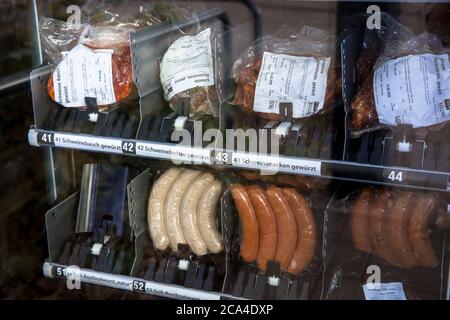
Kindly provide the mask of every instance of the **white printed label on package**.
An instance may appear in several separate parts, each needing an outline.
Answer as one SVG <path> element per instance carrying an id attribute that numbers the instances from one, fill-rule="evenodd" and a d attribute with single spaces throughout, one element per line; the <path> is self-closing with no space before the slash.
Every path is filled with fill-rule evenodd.
<path id="1" fill-rule="evenodd" d="M 392 60 L 381 65 L 375 70 L 373 83 L 375 102 L 380 123 L 388 125 L 410 124 L 414 127 L 424 127 L 450 120 L 450 62 L 447 54 L 420 54 L 410 55 Z"/>
<path id="2" fill-rule="evenodd" d="M 407 300 L 404 291 L 403 286 L 401 282 L 394 282 L 392 283 L 372 283 L 363 285 L 363 289 L 366 300 Z"/>
<path id="3" fill-rule="evenodd" d="M 263 59 L 255 90 L 254 111 L 266 113 L 279 113 L 279 104 L 285 102 L 291 102 L 293 105 L 293 118 L 301 118 L 310 116 L 323 109 L 326 93 L 328 73 L 331 58 L 301 57 L 264 52 Z"/>
<path id="4" fill-rule="evenodd" d="M 211 36 L 211 29 L 208 28 L 195 36 L 184 36 L 175 41 L 169 48 L 165 54 L 160 65 L 161 69 L 160 76 L 163 88 L 167 99 L 169 100 L 177 94 L 186 90 L 198 87 L 210 86 L 214 85 L 214 76 L 213 61 L 210 36 Z"/>
<path id="5" fill-rule="evenodd" d="M 69 52 L 63 52 L 63 59 L 54 72 L 53 81 L 55 96 L 55 101 L 66 107 L 82 107 L 86 105 L 85 100 L 86 97 L 97 98 L 97 105 L 106 105 L 115 103 L 116 101 L 114 90 L 112 72 L 112 50 L 93 50 L 83 45 L 78 45 Z"/>

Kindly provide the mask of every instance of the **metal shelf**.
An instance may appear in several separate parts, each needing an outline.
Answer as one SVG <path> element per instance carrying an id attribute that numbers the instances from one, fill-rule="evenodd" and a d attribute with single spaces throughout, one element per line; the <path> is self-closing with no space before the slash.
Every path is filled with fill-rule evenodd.
<path id="1" fill-rule="evenodd" d="M 253 154 L 215 149 L 195 148 L 173 144 L 153 142 L 130 139 L 123 139 L 62 132 L 46 131 L 33 128 L 29 130 L 28 138 L 30 145 L 40 147 L 52 147 L 92 152 L 176 161 L 194 164 L 213 165 L 223 165 L 231 168 L 259 170 L 267 172 L 273 172 L 329 178 L 369 183 L 407 187 L 450 192 L 450 174 L 446 172 L 419 170 L 407 168 L 379 166 L 343 161 L 313 159 L 257 154 Z"/>
<path id="2" fill-rule="evenodd" d="M 49 262 L 45 262 L 43 266 L 43 274 L 48 278 L 53 278 L 78 281 L 81 283 L 90 284 L 116 289 L 162 297 L 174 299 L 187 300 L 243 300 L 242 298 L 220 293 L 191 289 L 179 286 L 165 284 L 149 281 L 142 279 L 128 276 L 105 273 L 87 269 L 78 268 L 75 266 L 65 266 Z"/>

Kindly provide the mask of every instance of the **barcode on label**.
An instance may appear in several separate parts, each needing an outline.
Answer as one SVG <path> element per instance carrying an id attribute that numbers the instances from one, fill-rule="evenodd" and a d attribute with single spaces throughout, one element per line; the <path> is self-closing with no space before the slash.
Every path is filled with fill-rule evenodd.
<path id="1" fill-rule="evenodd" d="M 275 101 L 274 100 L 270 100 L 269 103 L 269 110 L 273 110 L 275 107 Z"/>
<path id="2" fill-rule="evenodd" d="M 306 102 L 305 104 L 306 110 L 306 114 L 308 115 L 316 113 L 319 106 L 319 102 Z"/>

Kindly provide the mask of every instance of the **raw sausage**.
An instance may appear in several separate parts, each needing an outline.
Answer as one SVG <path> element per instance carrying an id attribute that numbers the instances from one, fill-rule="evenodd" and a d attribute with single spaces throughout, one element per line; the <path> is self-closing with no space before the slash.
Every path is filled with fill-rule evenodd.
<path id="1" fill-rule="evenodd" d="M 165 199 L 164 222 L 165 227 L 169 240 L 170 246 L 173 251 L 178 251 L 178 244 L 185 244 L 186 242 L 181 228 L 180 219 L 180 206 L 182 198 L 188 188 L 194 180 L 201 172 L 185 169 L 180 175 L 170 189 Z"/>
<path id="2" fill-rule="evenodd" d="M 239 172 L 239 174 L 243 179 L 251 181 L 261 181 L 270 184 L 280 185 L 294 188 L 306 193 L 311 191 L 314 187 L 317 182 L 310 177 L 302 176 L 292 176 L 287 174 L 265 175 L 261 175 L 256 171 L 248 171 L 244 170 Z"/>
<path id="3" fill-rule="evenodd" d="M 388 214 L 388 225 L 389 239 L 392 247 L 399 261 L 401 267 L 407 268 L 411 268 L 417 265 L 417 263 L 415 255 L 409 239 L 408 229 L 410 220 L 410 211 L 412 210 L 414 203 L 413 199 L 414 193 L 410 192 L 400 192 Z"/>
<path id="4" fill-rule="evenodd" d="M 428 234 L 428 226 L 430 219 L 432 216 L 437 203 L 437 198 L 435 194 L 430 193 L 426 193 L 421 195 L 412 210 L 411 217 L 409 224 L 409 238 L 419 265 L 425 267 L 436 267 L 439 263 Z"/>
<path id="5" fill-rule="evenodd" d="M 369 221 L 368 212 L 371 200 L 372 200 L 374 191 L 373 188 L 368 187 L 363 189 L 356 200 L 352 210 L 352 237 L 355 248 L 368 253 L 372 252 L 369 234 Z"/>
<path id="6" fill-rule="evenodd" d="M 274 261 L 277 247 L 277 229 L 275 216 L 265 196 L 264 191 L 261 187 L 255 185 L 248 187 L 246 189 L 257 218 L 259 227 L 259 246 L 257 258 L 257 264 L 259 269 L 266 271 L 267 267 L 267 261 Z"/>
<path id="7" fill-rule="evenodd" d="M 360 130 L 364 128 L 369 127 L 376 125 L 379 121 L 377 112 L 375 104 L 375 100 L 373 90 L 373 72 L 366 75 L 366 79 L 363 83 L 360 89 L 355 96 L 351 104 L 351 128 L 354 130 Z"/>
<path id="8" fill-rule="evenodd" d="M 393 204 L 393 197 L 392 192 L 387 189 L 384 189 L 380 191 L 375 201 L 374 200 L 369 213 L 369 231 L 372 248 L 375 254 L 386 261 L 394 265 L 398 265 L 398 263 L 394 252 L 391 247 L 388 236 L 387 217 L 388 212 Z"/>
<path id="9" fill-rule="evenodd" d="M 208 250 L 212 253 L 216 254 L 223 250 L 223 244 L 221 235 L 217 228 L 215 216 L 216 216 L 216 208 L 222 194 L 222 184 L 220 180 L 215 180 L 204 192 L 200 198 L 197 208 L 197 221 L 200 233 L 207 246 Z"/>
<path id="10" fill-rule="evenodd" d="M 277 226 L 277 250 L 275 260 L 280 263 L 280 268 L 282 271 L 286 271 L 294 255 L 297 243 L 297 227 L 294 215 L 289 205 L 280 188 L 272 186 L 267 189 L 266 194 L 269 203 L 275 214 Z"/>
<path id="11" fill-rule="evenodd" d="M 198 227 L 197 214 L 197 206 L 201 196 L 209 185 L 215 180 L 214 176 L 209 173 L 204 173 L 197 177 L 193 183 L 188 188 L 181 201 L 180 208 L 180 224 L 184 237 L 192 252 L 199 256 L 207 254 L 207 246 L 201 235 Z"/>
<path id="12" fill-rule="evenodd" d="M 239 216 L 242 228 L 240 255 L 245 262 L 252 262 L 256 260 L 259 246 L 259 232 L 257 219 L 249 197 L 242 185 L 238 184 L 235 184 L 230 187 L 231 194 L 234 200 Z"/>
<path id="13" fill-rule="evenodd" d="M 301 273 L 311 262 L 315 254 L 317 239 L 317 228 L 313 212 L 310 207 L 305 198 L 294 189 L 286 188 L 283 192 L 294 214 L 297 224 L 298 236 L 297 243 L 293 258 L 288 267 L 288 272 L 295 275 Z"/>
<path id="14" fill-rule="evenodd" d="M 161 250 L 166 250 L 169 245 L 169 240 L 165 229 L 163 215 L 164 217 L 164 205 L 166 196 L 170 188 L 179 175 L 181 170 L 177 168 L 171 168 L 162 174 L 153 186 L 149 197 L 148 206 L 148 214 L 147 216 L 151 239 L 155 248 Z"/>
<path id="15" fill-rule="evenodd" d="M 437 231 L 442 231 L 449 228 L 450 226 L 450 214 L 447 212 L 439 210 L 437 213 L 433 223 L 434 227 Z"/>

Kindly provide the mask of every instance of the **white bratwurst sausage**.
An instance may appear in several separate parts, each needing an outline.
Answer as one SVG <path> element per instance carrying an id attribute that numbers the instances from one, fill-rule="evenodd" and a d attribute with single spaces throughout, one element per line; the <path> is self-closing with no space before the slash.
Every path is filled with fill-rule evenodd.
<path id="1" fill-rule="evenodd" d="M 216 220 L 216 209 L 222 193 L 222 182 L 216 179 L 205 191 L 200 198 L 197 208 L 197 220 L 200 233 L 205 242 L 207 247 L 210 252 L 215 254 L 221 252 L 223 249 L 222 237 L 220 233 L 217 229 Z"/>
<path id="2" fill-rule="evenodd" d="M 149 197 L 148 206 L 148 222 L 151 238 L 156 249 L 165 250 L 169 247 L 169 240 L 165 229 L 163 215 L 164 217 L 164 205 L 167 193 L 182 171 L 177 168 L 172 168 L 163 173 L 154 184 Z"/>
<path id="3" fill-rule="evenodd" d="M 170 246 L 173 251 L 178 251 L 178 244 L 186 244 L 186 242 L 180 224 L 180 207 L 182 198 L 189 187 L 194 180 L 201 172 L 199 171 L 185 169 L 179 176 L 170 189 L 165 199 L 164 214 L 164 224 L 169 240 Z"/>
<path id="4" fill-rule="evenodd" d="M 180 207 L 180 221 L 181 227 L 184 237 L 192 252 L 199 256 L 206 255 L 208 251 L 206 244 L 200 233 L 197 218 L 197 206 L 202 195 L 214 180 L 214 176 L 209 173 L 203 173 L 195 179 L 195 180 L 189 187 L 183 196 Z"/>

